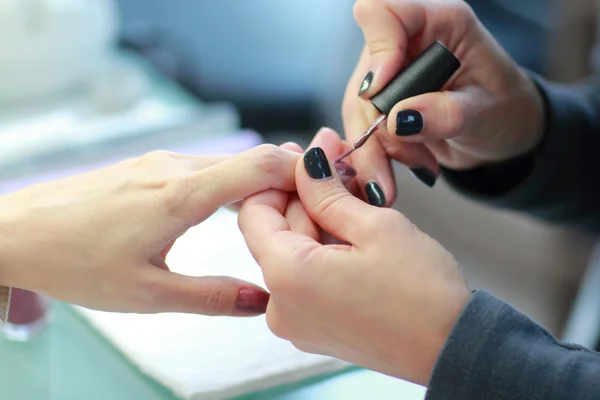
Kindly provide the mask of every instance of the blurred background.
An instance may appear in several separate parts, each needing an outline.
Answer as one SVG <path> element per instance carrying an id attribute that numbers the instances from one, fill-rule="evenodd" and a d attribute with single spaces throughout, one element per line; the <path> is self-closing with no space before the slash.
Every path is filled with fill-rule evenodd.
<path id="1" fill-rule="evenodd" d="M 176 141 L 229 139 L 248 129 L 261 133 L 263 140 L 278 144 L 292 139 L 305 146 L 320 126 L 330 126 L 342 132 L 340 109 L 345 88 L 364 41 L 352 17 L 353 0 L 219 0 L 1 0 L 0 11 L 0 183 L 91 160 L 117 160 L 131 153 L 165 147 Z M 511 303 L 560 336 L 593 347 L 597 345 L 600 307 L 593 285 L 597 282 L 595 239 L 559 226 L 551 226 L 511 212 L 490 209 L 454 194 L 442 181 L 434 190 L 424 188 L 401 166 L 397 166 L 398 200 L 395 206 L 457 256 L 472 286 L 489 290 Z M 559 82 L 573 82 L 595 72 L 600 60 L 597 50 L 597 5 L 595 0 L 468 0 L 489 30 L 523 67 Z"/>

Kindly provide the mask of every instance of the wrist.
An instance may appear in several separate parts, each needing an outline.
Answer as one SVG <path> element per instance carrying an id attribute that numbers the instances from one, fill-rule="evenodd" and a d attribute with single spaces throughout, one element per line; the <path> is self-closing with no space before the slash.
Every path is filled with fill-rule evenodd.
<path id="1" fill-rule="evenodd" d="M 434 369 L 440 355 L 445 347 L 446 343 L 470 298 L 471 293 L 466 286 L 453 290 L 443 299 L 436 301 L 437 308 L 433 314 L 433 319 L 434 323 L 427 331 L 422 333 L 427 351 L 420 355 L 417 361 L 417 383 L 423 386 L 428 386 Z"/>

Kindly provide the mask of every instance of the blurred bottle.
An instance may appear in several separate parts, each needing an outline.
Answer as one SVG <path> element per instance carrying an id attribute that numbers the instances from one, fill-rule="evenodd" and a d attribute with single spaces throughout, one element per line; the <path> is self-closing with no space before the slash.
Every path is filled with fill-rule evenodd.
<path id="1" fill-rule="evenodd" d="M 28 341 L 34 338 L 45 330 L 49 322 L 49 300 L 43 296 L 37 293 L 20 289 L 12 289 L 11 302 L 7 322 L 3 327 L 4 334 L 7 339 L 14 341 Z"/>

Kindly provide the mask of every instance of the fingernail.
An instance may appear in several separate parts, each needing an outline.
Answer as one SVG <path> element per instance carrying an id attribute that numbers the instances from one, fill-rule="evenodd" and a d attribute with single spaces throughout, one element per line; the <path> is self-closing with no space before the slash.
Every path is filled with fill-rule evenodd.
<path id="1" fill-rule="evenodd" d="M 385 196 L 380 186 L 374 181 L 369 181 L 366 185 L 366 191 L 368 202 L 372 205 L 378 207 L 383 207 L 386 202 Z"/>
<path id="2" fill-rule="evenodd" d="M 323 150 L 318 147 L 309 149 L 304 156 L 304 162 L 305 168 L 310 177 L 314 179 L 323 179 L 328 178 L 332 176 L 332 174 L 328 160 Z"/>
<path id="3" fill-rule="evenodd" d="M 344 162 L 341 161 L 334 164 L 334 165 L 337 171 L 343 180 L 344 179 L 350 180 L 353 178 L 357 175 L 357 171 L 350 165 Z"/>
<path id="4" fill-rule="evenodd" d="M 426 185 L 430 187 L 434 186 L 437 180 L 437 176 L 426 168 L 412 168 L 411 171 L 417 179 L 418 179 Z"/>
<path id="5" fill-rule="evenodd" d="M 404 110 L 397 113 L 397 121 L 396 136 L 409 136 L 417 134 L 421 132 L 423 128 L 423 119 L 421 113 L 415 110 Z"/>
<path id="6" fill-rule="evenodd" d="M 270 293 L 257 289 L 246 288 L 239 291 L 235 306 L 236 310 L 237 311 L 243 314 L 265 314 L 270 297 Z"/>
<path id="7" fill-rule="evenodd" d="M 373 71 L 369 71 L 362 82 L 361 85 L 360 89 L 358 93 L 359 96 L 366 92 L 370 87 L 372 83 L 374 75 Z"/>

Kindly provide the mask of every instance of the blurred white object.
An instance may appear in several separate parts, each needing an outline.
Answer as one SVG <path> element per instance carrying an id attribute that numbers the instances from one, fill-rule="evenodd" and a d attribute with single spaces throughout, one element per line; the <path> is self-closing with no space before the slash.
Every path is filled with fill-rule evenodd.
<path id="1" fill-rule="evenodd" d="M 132 107 L 142 100 L 147 93 L 150 85 L 147 78 L 137 70 L 128 65 L 116 65 L 94 79 L 89 86 L 89 93 L 91 106 L 99 112 L 103 112 L 110 113 L 120 111 Z"/>
<path id="2" fill-rule="evenodd" d="M 116 41 L 118 28 L 118 17 L 115 3 L 111 0 L 1 0 L 0 5 L 0 103 L 12 103 L 38 99 L 66 91 L 88 81 L 96 74 L 102 71 Z"/>
<path id="3" fill-rule="evenodd" d="M 177 140 L 177 131 L 186 130 L 178 136 L 193 135 L 198 139 L 218 136 L 224 132 L 233 132 L 240 128 L 238 112 L 230 104 L 206 104 L 192 97 L 178 86 L 158 73 L 142 59 L 132 54 L 119 54 L 114 55 L 102 74 L 98 74 L 81 90 L 28 106 L 0 107 L 0 181 L 45 169 L 63 161 L 74 162 L 78 159 L 87 159 L 95 153 L 112 152 L 123 143 L 141 141 L 168 133 L 172 140 Z"/>

